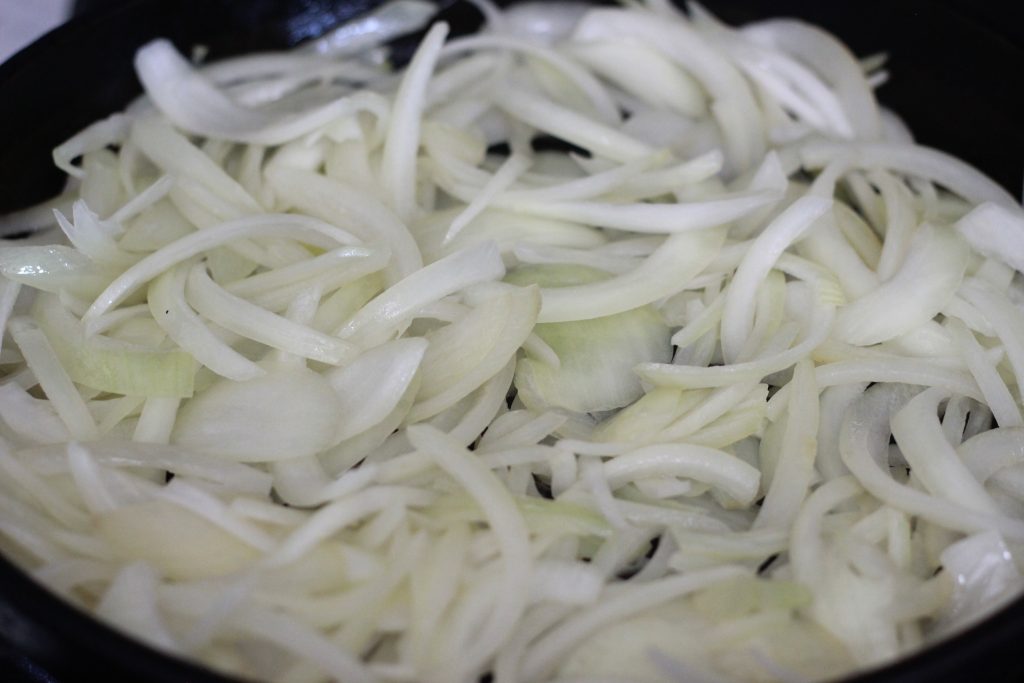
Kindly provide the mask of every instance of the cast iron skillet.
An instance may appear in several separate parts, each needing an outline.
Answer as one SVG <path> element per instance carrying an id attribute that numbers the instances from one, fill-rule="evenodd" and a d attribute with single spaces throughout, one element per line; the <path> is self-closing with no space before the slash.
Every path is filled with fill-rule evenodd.
<path id="1" fill-rule="evenodd" d="M 43 38 L 0 67 L 0 214 L 39 202 L 59 191 L 63 178 L 52 168 L 51 149 L 90 122 L 122 108 L 140 89 L 130 66 L 135 49 L 158 35 L 170 38 L 186 53 L 194 44 L 208 45 L 210 60 L 250 51 L 288 47 L 319 34 L 378 3 L 370 0 L 92 0 L 93 9 Z M 1024 162 L 1024 106 L 1018 98 L 1023 82 L 1018 70 L 1024 63 L 1021 10 L 963 0 L 894 2 L 827 3 L 810 0 L 733 0 L 706 0 L 705 4 L 723 19 L 735 24 L 769 16 L 799 16 L 830 29 L 862 56 L 885 50 L 891 55 L 892 81 L 880 91 L 882 101 L 905 117 L 920 141 L 944 149 L 977 165 L 1017 196 Z M 49 594 L 6 560 L 0 557 L 0 637 L 65 681 L 146 681 L 156 683 L 231 683 L 228 679 L 145 647 L 92 619 Z M 892 666 L 849 679 L 848 683 L 931 683 L 1024 681 L 1024 599 L 1019 600 L 977 627 Z M 442 0 L 441 14 L 457 33 L 475 30 L 479 15 L 463 3 Z M 395 44 L 397 58 L 409 55 L 419 37 L 414 36 Z"/>

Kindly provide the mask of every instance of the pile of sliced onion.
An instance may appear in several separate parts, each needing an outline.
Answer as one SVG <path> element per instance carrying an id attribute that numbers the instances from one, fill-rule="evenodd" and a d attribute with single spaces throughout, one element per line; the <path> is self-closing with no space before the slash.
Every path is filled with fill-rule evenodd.
<path id="1" fill-rule="evenodd" d="M 486 27 L 471 37 L 449 38 L 445 23 L 431 25 L 408 67 L 385 67 L 386 40 L 430 24 L 431 4 L 398 0 L 294 53 L 253 55 L 197 68 L 166 40 L 150 42 L 135 57 L 146 95 L 128 109 L 87 128 L 53 152 L 71 179 L 61 198 L 2 221 L 10 232 L 36 231 L 0 248 L 0 549 L 55 593 L 156 648 L 247 679 L 304 682 L 817 681 L 894 660 L 986 616 L 1024 588 L 1024 303 L 1021 205 L 982 173 L 941 152 L 919 146 L 872 92 L 886 78 L 877 58 L 858 62 L 836 38 L 798 21 L 772 20 L 732 29 L 697 6 L 686 15 L 663 0 L 600 8 L 576 3 L 523 3 L 504 11 L 478 0 Z"/>

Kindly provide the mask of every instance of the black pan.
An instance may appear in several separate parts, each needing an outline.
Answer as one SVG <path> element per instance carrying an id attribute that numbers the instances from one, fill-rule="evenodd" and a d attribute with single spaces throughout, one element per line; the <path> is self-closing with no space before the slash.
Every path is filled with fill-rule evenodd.
<path id="1" fill-rule="evenodd" d="M 91 9 L 0 65 L 0 214 L 39 202 L 61 190 L 62 176 L 52 167 L 51 149 L 90 122 L 120 109 L 141 90 L 130 66 L 135 49 L 154 37 L 167 36 L 186 52 L 195 44 L 208 45 L 210 60 L 250 51 L 289 47 L 323 32 L 379 3 L 372 0 L 90 0 Z M 705 5 L 724 20 L 735 24 L 769 16 L 799 16 L 831 30 L 862 56 L 887 50 L 893 78 L 880 92 L 881 101 L 902 115 L 922 143 L 936 146 L 975 164 L 1019 197 L 1024 163 L 1024 37 L 1021 5 L 960 0 L 902 2 L 875 0 L 857 2 L 706 0 Z M 154 651 L 98 623 L 48 593 L 7 561 L 0 557 L 0 640 L 7 641 L 4 649 L 25 655 L 21 680 L 53 681 L 33 666 L 39 666 L 63 682 L 83 681 L 175 683 L 230 683 L 228 679 Z M 1024 681 L 1024 602 L 1022 598 L 975 628 L 897 664 L 850 679 L 847 683 L 943 683 Z M 465 4 L 446 0 L 440 10 L 456 32 L 470 32 L 479 25 L 479 15 Z M 417 42 L 415 36 L 395 44 L 397 57 L 407 56 Z M 0 680 L 10 680 L 16 674 L 0 670 Z"/>

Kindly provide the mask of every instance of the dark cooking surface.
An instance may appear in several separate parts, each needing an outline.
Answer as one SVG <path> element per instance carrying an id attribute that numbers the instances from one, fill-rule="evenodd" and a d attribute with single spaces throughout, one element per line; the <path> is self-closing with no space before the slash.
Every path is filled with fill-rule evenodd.
<path id="1" fill-rule="evenodd" d="M 1024 149 L 1024 98 L 1018 98 L 1024 83 L 1024 3 L 988 3 L 975 0 L 866 0 L 831 4 L 817 0 L 704 0 L 705 6 L 733 25 L 768 16 L 801 16 L 836 33 L 861 56 L 884 50 L 889 53 L 893 80 L 880 91 L 881 101 L 904 116 L 921 142 L 939 147 L 975 163 L 1019 197 Z M 48 169 L 50 156 L 31 153 L 47 150 L 85 124 L 122 106 L 138 87 L 131 79 L 130 58 L 138 44 L 163 33 L 184 41 L 211 40 L 215 45 L 213 56 L 297 43 L 374 4 L 373 0 L 339 3 L 332 0 L 79 0 L 80 9 L 88 10 L 76 29 L 49 43 L 52 51 L 23 68 L 21 77 L 0 69 L 0 129 L 7 134 L 0 150 L 0 213 L 43 199 L 56 190 L 60 177 Z M 0 683 L 75 683 L 88 680 L 211 683 L 224 680 L 177 662 L 165 661 L 50 599 L 22 575 L 0 561 Z M 1024 681 L 1024 660 L 1017 651 L 1024 634 L 1024 603 L 1019 602 L 981 629 L 881 673 L 856 678 L 856 683 L 930 683 L 972 681 L 991 683 Z M 475 14 L 463 6 L 446 14 L 458 27 L 472 29 Z M 120 21 L 98 21 L 98 13 L 122 4 Z M 12 174 L 11 160 L 36 159 Z M 63 672 L 56 678 L 40 665 L 41 660 Z M 11 641 L 36 648 L 33 659 Z"/>
<path id="2" fill-rule="evenodd" d="M 7 683 L 64 683 L 64 679 L 54 677 L 32 659 L 5 642 L 1 642 L 0 647 L 0 679 Z"/>

